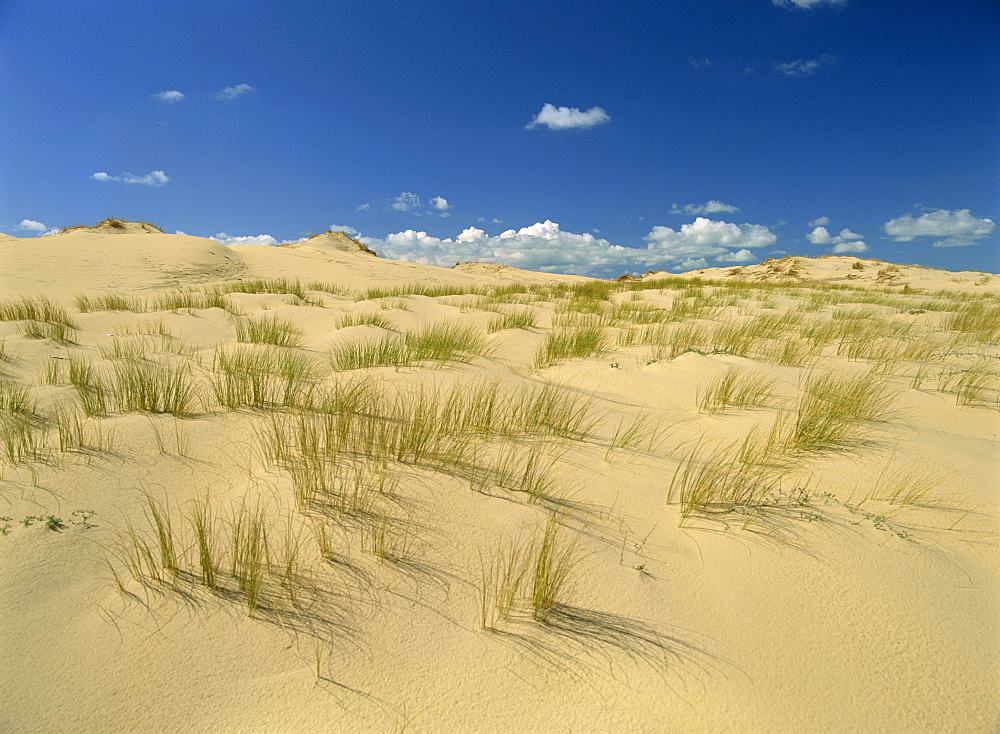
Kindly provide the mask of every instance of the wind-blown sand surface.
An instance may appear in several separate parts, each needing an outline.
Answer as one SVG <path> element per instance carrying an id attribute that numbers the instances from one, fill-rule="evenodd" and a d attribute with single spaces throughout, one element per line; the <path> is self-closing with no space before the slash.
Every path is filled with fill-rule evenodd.
<path id="1" fill-rule="evenodd" d="M 448 269 L 379 259 L 339 233 L 284 247 L 235 247 L 123 223 L 30 239 L 0 238 L 0 603 L 0 728 L 4 731 L 282 730 L 555 731 L 992 731 L 1000 724 L 1000 566 L 998 520 L 1000 277 L 912 268 L 853 258 L 790 259 L 741 268 L 611 283 L 475 263 Z M 415 335 L 444 323 L 463 339 L 453 347 Z M 746 387 L 711 400 L 725 374 Z"/>

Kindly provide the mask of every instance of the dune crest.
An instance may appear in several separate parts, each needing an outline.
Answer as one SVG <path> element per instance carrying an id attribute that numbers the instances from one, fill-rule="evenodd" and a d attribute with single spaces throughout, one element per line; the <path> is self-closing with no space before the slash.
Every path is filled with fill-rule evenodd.
<path id="1" fill-rule="evenodd" d="M 303 242 L 281 244 L 279 247 L 303 250 L 310 250 L 321 253 L 344 252 L 364 254 L 377 257 L 377 253 L 366 245 L 342 232 L 327 231 L 323 233 L 313 235 Z"/>

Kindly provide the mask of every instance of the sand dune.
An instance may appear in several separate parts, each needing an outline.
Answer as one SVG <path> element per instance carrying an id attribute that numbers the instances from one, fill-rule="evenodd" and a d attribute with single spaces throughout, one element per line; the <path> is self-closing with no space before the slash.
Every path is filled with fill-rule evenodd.
<path id="1" fill-rule="evenodd" d="M 1000 303 L 995 276 L 927 270 L 851 258 L 805 259 L 612 283 L 472 262 L 448 269 L 376 258 L 341 233 L 281 247 L 232 246 L 126 223 L 38 238 L 0 238 L 0 730 L 89 731 L 992 731 L 1000 724 L 1000 513 L 996 477 L 1000 475 Z"/>

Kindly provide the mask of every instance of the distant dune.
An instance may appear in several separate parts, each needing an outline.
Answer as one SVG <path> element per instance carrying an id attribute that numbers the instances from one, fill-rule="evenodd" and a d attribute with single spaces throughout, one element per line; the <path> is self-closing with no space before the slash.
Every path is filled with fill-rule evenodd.
<path id="1" fill-rule="evenodd" d="M 0 237 L 0 725 L 3 731 L 993 731 L 1000 720 L 1000 495 L 1000 275 L 941 271 L 850 257 L 800 258 L 615 281 L 531 272 L 492 263 L 462 263 L 450 269 L 384 259 L 344 233 L 328 232 L 283 247 L 227 246 L 206 238 L 167 234 L 150 224 L 109 220 L 45 237 Z"/>

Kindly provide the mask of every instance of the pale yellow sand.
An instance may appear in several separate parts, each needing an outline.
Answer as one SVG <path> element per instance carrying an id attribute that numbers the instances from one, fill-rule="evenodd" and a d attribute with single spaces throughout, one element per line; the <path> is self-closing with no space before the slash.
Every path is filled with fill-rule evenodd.
<path id="1" fill-rule="evenodd" d="M 395 556 L 379 559 L 364 540 L 378 521 L 297 510 L 290 475 L 254 450 L 265 412 L 224 410 L 209 397 L 193 418 L 120 412 L 85 421 L 88 432 L 100 428 L 107 450 L 61 452 L 52 427 L 38 457 L 0 460 L 0 554 L 0 731 L 994 731 L 1000 724 L 1000 532 L 997 346 L 944 329 L 959 303 L 929 292 L 996 293 L 997 277 L 902 267 L 890 285 L 901 305 L 824 304 L 801 318 L 830 321 L 834 313 L 864 308 L 907 331 L 897 343 L 940 342 L 920 380 L 921 362 L 848 360 L 833 342 L 810 359 L 787 365 L 701 349 L 673 356 L 636 345 L 535 370 L 534 353 L 569 302 L 553 294 L 527 304 L 487 304 L 473 296 L 393 296 L 373 301 L 311 290 L 309 305 L 280 294 L 225 295 L 247 315 L 287 318 L 304 332 L 303 350 L 327 371 L 330 346 L 387 332 L 374 326 L 335 327 L 345 313 L 379 313 L 399 332 L 447 319 L 485 328 L 497 309 L 532 309 L 538 326 L 488 335 L 495 354 L 458 363 L 367 370 L 389 394 L 418 386 L 480 391 L 486 379 L 510 388 L 553 382 L 591 400 L 604 419 L 587 439 L 562 442 L 554 489 L 539 501 L 500 488 L 473 492 L 468 479 L 424 467 L 402 468 L 398 493 L 383 507 L 391 530 L 407 537 Z M 16 321 L 0 321 L 3 379 L 29 387 L 39 415 L 79 399 L 62 371 L 56 385 L 45 384 L 45 364 L 84 357 L 109 373 L 115 362 L 102 356 L 118 334 L 161 325 L 177 339 L 151 339 L 146 359 L 185 362 L 207 386 L 216 346 L 235 342 L 237 316 L 219 308 L 157 313 L 75 312 L 75 296 L 117 293 L 150 297 L 179 288 L 277 277 L 336 284 L 352 291 L 414 283 L 474 288 L 515 282 L 574 285 L 587 279 L 544 275 L 479 263 L 448 269 L 378 259 L 333 234 L 288 247 L 229 247 L 201 238 L 129 229 L 120 233 L 82 229 L 43 238 L 0 238 L 0 299 L 43 295 L 67 307 L 78 327 L 68 343 L 23 336 Z M 699 442 L 706 448 L 776 420 L 778 406 L 700 413 L 696 398 L 709 381 L 735 365 L 773 379 L 790 410 L 810 369 L 846 374 L 884 368 L 897 414 L 867 430 L 867 441 L 853 449 L 797 456 L 774 504 L 754 511 L 694 515 L 680 527 L 680 505 L 667 491 L 682 459 Z M 251 615 L 230 578 L 216 595 L 201 585 L 189 524 L 192 502 L 207 495 L 221 513 L 243 501 L 266 508 L 276 570 L 287 521 L 302 540 L 295 581 L 268 585 L 264 605 Z M 552 508 L 564 508 L 562 538 L 578 537 L 580 556 L 569 585 L 544 624 L 519 608 L 489 631 L 479 625 L 482 566 L 505 540 L 539 538 Z M 185 559 L 181 578 L 135 580 L 114 556 L 117 538 L 150 529 L 144 491 L 168 505 Z M 810 297 L 803 291 L 746 292 L 691 323 L 710 324 L 792 312 Z M 853 258 L 798 259 L 798 280 L 867 284 L 869 296 L 885 263 L 852 268 Z M 608 451 L 614 433 L 641 414 L 664 429 L 660 445 Z M 914 467 L 934 481 L 925 496 L 905 504 L 872 496 Z M 954 374 L 975 366 L 986 374 L 985 389 L 966 406 L 956 402 Z M 639 292 L 649 306 L 666 308 L 686 295 L 673 280 L 662 289 Z M 315 530 L 321 519 L 330 535 L 325 560 Z M 25 517 L 60 517 L 56 531 Z M 726 270 L 688 275 L 736 279 Z M 768 278 L 767 263 L 743 272 Z M 925 307 L 936 298 L 952 311 Z M 223 577 L 231 552 L 220 551 Z"/>

